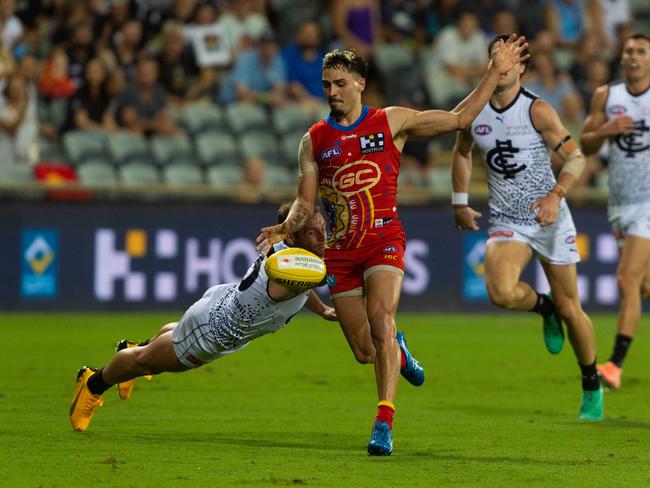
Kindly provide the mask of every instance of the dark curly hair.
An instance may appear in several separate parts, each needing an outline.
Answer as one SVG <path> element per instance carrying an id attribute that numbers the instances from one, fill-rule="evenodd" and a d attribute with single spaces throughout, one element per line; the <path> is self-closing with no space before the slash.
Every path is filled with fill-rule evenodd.
<path id="1" fill-rule="evenodd" d="M 330 69 L 341 69 L 351 73 L 356 74 L 362 78 L 367 78 L 368 66 L 367 61 L 352 50 L 341 50 L 337 49 L 327 53 L 324 57 L 322 67 L 323 70 Z"/>

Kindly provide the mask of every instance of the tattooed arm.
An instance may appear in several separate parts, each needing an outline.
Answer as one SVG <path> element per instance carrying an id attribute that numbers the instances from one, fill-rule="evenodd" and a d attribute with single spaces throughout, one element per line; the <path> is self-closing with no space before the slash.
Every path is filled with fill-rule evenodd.
<path id="1" fill-rule="evenodd" d="M 311 136 L 308 131 L 303 137 L 300 143 L 298 156 L 299 164 L 299 183 L 297 196 L 284 222 L 274 226 L 262 228 L 260 234 L 256 239 L 258 251 L 263 249 L 266 254 L 272 245 L 283 240 L 289 235 L 301 229 L 313 214 L 315 210 L 315 204 L 318 193 L 318 166 L 313 155 Z"/>

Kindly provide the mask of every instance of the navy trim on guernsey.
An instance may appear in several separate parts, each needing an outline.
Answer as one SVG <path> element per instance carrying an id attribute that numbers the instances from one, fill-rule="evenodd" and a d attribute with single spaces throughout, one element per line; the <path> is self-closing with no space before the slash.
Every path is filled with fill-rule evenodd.
<path id="1" fill-rule="evenodd" d="M 489 104 L 490 106 L 495 112 L 499 113 L 503 113 L 509 109 L 516 103 L 518 99 L 520 94 L 524 91 L 522 87 L 513 100 L 508 104 L 502 108 L 500 109 L 494 106 L 490 100 Z"/>
<path id="2" fill-rule="evenodd" d="M 348 132 L 356 128 L 365 118 L 369 110 L 368 106 L 363 105 L 361 114 L 357 120 L 352 124 L 348 126 L 341 125 L 336 122 L 331 114 L 325 119 L 326 123 L 336 129 L 341 131 Z"/>
<path id="3" fill-rule="evenodd" d="M 625 86 L 627 93 L 631 96 L 636 98 L 639 97 L 643 95 L 650 90 L 650 85 L 644 90 L 641 92 L 637 94 L 631 93 L 627 84 L 625 84 Z"/>
<path id="4" fill-rule="evenodd" d="M 534 130 L 540 134 L 542 132 L 538 130 L 534 123 L 532 113 L 532 108 L 536 100 L 540 99 L 538 96 L 522 87 L 521 88 L 521 93 L 525 96 L 533 100 L 529 106 L 528 112 L 531 125 L 534 129 Z"/>

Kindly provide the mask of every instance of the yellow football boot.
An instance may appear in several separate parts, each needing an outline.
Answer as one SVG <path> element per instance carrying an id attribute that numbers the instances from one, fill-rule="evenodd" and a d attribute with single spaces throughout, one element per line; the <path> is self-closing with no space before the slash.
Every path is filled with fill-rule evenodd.
<path id="1" fill-rule="evenodd" d="M 95 408 L 103 406 L 103 400 L 101 395 L 93 394 L 88 388 L 87 384 L 88 380 L 97 370 L 84 365 L 78 372 L 76 386 L 72 401 L 70 408 L 70 419 L 72 426 L 75 431 L 85 431 L 91 421 Z"/>

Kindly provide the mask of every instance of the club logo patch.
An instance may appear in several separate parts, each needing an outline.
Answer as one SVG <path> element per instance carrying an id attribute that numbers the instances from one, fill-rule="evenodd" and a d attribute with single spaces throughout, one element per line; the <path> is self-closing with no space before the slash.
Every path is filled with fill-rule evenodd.
<path id="1" fill-rule="evenodd" d="M 359 139 L 361 153 L 364 154 L 378 152 L 382 152 L 384 149 L 384 132 L 379 132 L 373 134 L 361 136 Z"/>
<path id="2" fill-rule="evenodd" d="M 322 160 L 326 160 L 331 159 L 337 157 L 341 155 L 341 149 L 338 147 L 330 147 L 332 148 L 325 149 L 320 155 L 320 159 Z"/>
<path id="3" fill-rule="evenodd" d="M 362 160 L 345 165 L 338 169 L 332 177 L 332 187 L 339 193 L 346 196 L 353 195 L 363 191 L 368 190 L 377 184 L 381 177 L 381 173 L 377 164 L 371 161 Z"/>
<path id="4" fill-rule="evenodd" d="M 609 112 L 613 115 L 619 115 L 627 112 L 627 108 L 621 105 L 614 105 L 609 108 Z"/>
<path id="5" fill-rule="evenodd" d="M 393 253 L 397 252 L 397 250 L 396 246 L 388 246 L 384 248 L 383 252 L 388 253 L 392 252 Z"/>
<path id="6" fill-rule="evenodd" d="M 475 135 L 484 136 L 489 134 L 493 131 L 492 130 L 491 126 L 484 124 L 480 124 L 482 125 L 477 125 L 474 130 Z"/>

